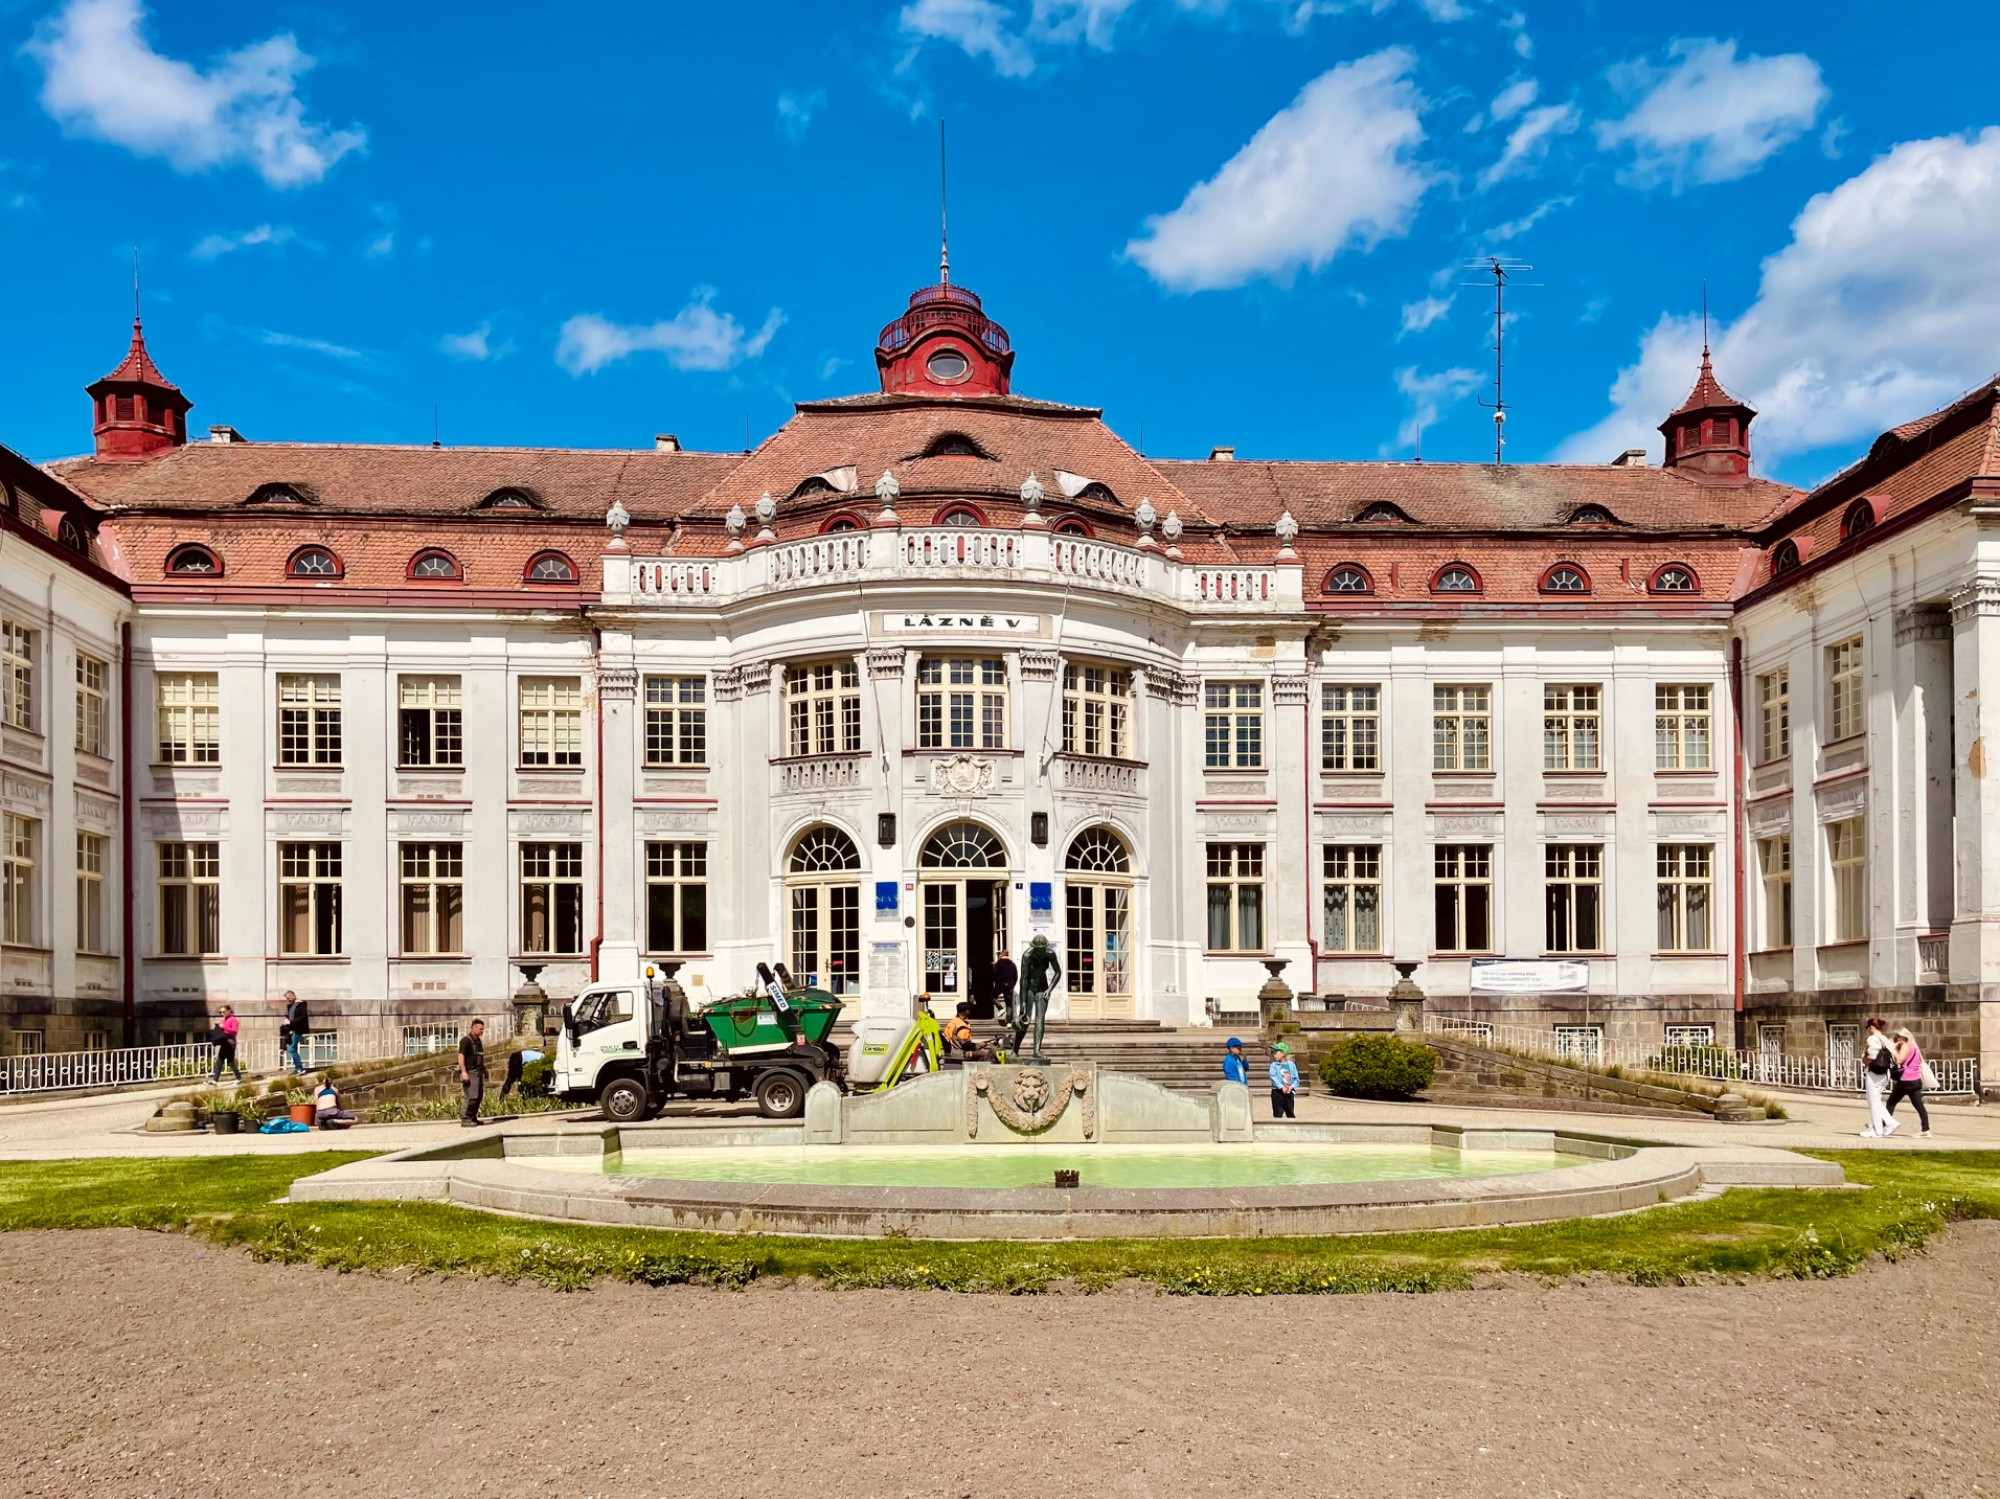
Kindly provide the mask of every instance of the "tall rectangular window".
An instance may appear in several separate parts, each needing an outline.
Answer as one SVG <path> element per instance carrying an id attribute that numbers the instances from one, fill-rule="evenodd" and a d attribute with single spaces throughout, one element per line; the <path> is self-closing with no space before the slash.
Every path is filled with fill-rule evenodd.
<path id="1" fill-rule="evenodd" d="M 1794 945 L 1792 851 L 1792 839 L 1787 835 L 1764 838 L 1757 843 L 1764 899 L 1763 947 L 1768 950 L 1789 948 Z"/>
<path id="2" fill-rule="evenodd" d="M 109 840 L 102 835 L 79 831 L 76 836 L 76 880 L 77 950 L 82 953 L 101 954 L 108 952 L 105 916 L 104 886 Z"/>
<path id="3" fill-rule="evenodd" d="M 1789 692 L 1789 673 L 1786 667 L 1758 676 L 1759 714 L 1759 764 L 1786 758 L 1790 753 Z"/>
<path id="4" fill-rule="evenodd" d="M 279 764 L 284 766 L 339 765 L 342 760 L 341 678 L 336 674 L 281 674 L 278 678 L 278 703 Z"/>
<path id="5" fill-rule="evenodd" d="M 647 880 L 646 952 L 660 954 L 707 952 L 707 845 L 702 843 L 649 842 L 646 846 Z"/>
<path id="6" fill-rule="evenodd" d="M 37 946 L 35 874 L 39 842 L 40 826 L 36 820 L 7 813 L 0 822 L 0 860 L 5 864 L 0 870 L 0 940 L 10 945 Z"/>
<path id="7" fill-rule="evenodd" d="M 701 676 L 650 676 L 645 677 L 645 757 L 647 766 L 704 765 L 707 759 L 706 680 Z"/>
<path id="8" fill-rule="evenodd" d="M 583 845 L 579 843 L 523 843 L 520 848 L 521 870 L 521 918 L 522 952 L 532 954 L 574 954 L 583 952 Z"/>
<path id="9" fill-rule="evenodd" d="M 1662 844 L 1657 847 L 1657 950 L 1703 952 L 1713 950 L 1713 847 L 1706 844 Z"/>
<path id="10" fill-rule="evenodd" d="M 1546 770 L 1575 770 L 1594 771 L 1601 768 L 1601 689 L 1594 685 L 1546 685 L 1544 691 L 1544 765 Z"/>
<path id="11" fill-rule="evenodd" d="M 1321 747 L 1322 770 L 1334 772 L 1370 772 L 1380 770 L 1379 737 L 1379 687 L 1372 685 L 1323 684 L 1322 689 Z"/>
<path id="12" fill-rule="evenodd" d="M 457 954 L 463 952 L 463 851 L 461 843 L 403 843 L 399 849 L 402 926 L 402 950 L 405 955 Z"/>
<path id="13" fill-rule="evenodd" d="M 1213 952 L 1260 952 L 1264 950 L 1264 846 L 1256 843 L 1211 843 L 1206 846 L 1207 891 L 1207 948 Z"/>
<path id="14" fill-rule="evenodd" d="M 342 953 L 342 845 L 332 842 L 279 843 L 280 952 L 285 955 L 332 956 Z"/>
<path id="15" fill-rule="evenodd" d="M 1657 684 L 1655 691 L 1656 770 L 1707 770 L 1712 768 L 1711 688 L 1702 684 Z"/>
<path id="16" fill-rule="evenodd" d="M 1130 758 L 1132 751 L 1129 728 L 1131 679 L 1129 670 L 1098 665 L 1065 663 L 1063 676 L 1062 747 L 1065 753 L 1115 758 Z"/>
<path id="17" fill-rule="evenodd" d="M 1866 884 L 1865 819 L 1855 818 L 1827 825 L 1827 836 L 1832 879 L 1831 942 L 1864 939 L 1868 934 Z"/>
<path id="18" fill-rule="evenodd" d="M 1255 682 L 1211 682 L 1204 685 L 1205 731 L 1205 764 L 1210 769 L 1262 769 L 1262 685 Z"/>
<path id="19" fill-rule="evenodd" d="M 36 728 L 35 663 L 37 636 L 35 631 L 11 621 L 0 621 L 0 682 L 0 717 L 9 726 L 31 731 Z"/>
<path id="20" fill-rule="evenodd" d="M 785 678 L 789 754 L 794 757 L 860 752 L 862 746 L 859 672 L 852 660 L 787 667 Z"/>
<path id="21" fill-rule="evenodd" d="M 1380 952 L 1381 847 L 1377 845 L 1328 845 L 1323 848 L 1323 877 L 1324 947 L 1327 951 L 1369 953 Z"/>
<path id="22" fill-rule="evenodd" d="M 219 763 L 219 681 L 216 673 L 158 673 L 156 679 L 158 760 L 162 764 L 214 765 Z"/>
<path id="23" fill-rule="evenodd" d="M 1545 950 L 1554 953 L 1588 953 L 1602 951 L 1602 848 L 1597 845 L 1549 845 L 1545 850 Z"/>
<path id="24" fill-rule="evenodd" d="M 996 658 L 924 657 L 918 666 L 918 747 L 922 749 L 1006 749 L 1006 676 L 1004 662 Z"/>
<path id="25" fill-rule="evenodd" d="M 1490 769 L 1490 689 L 1485 686 L 1452 686 L 1434 685 L 1433 764 L 1436 771 L 1486 771 Z"/>
<path id="26" fill-rule="evenodd" d="M 1434 850 L 1435 950 L 1442 952 L 1486 952 L 1492 947 L 1492 845 L 1440 844 Z"/>
<path id="27" fill-rule="evenodd" d="M 212 842 L 174 842 L 158 844 L 159 897 L 160 901 L 159 951 L 162 956 L 199 956 L 220 954 L 219 894 L 220 890 L 219 844 Z"/>
<path id="28" fill-rule="evenodd" d="M 80 653 L 76 659 L 76 750 L 98 757 L 106 757 L 109 752 L 108 727 L 108 665 L 105 661 Z"/>
<path id="29" fill-rule="evenodd" d="M 463 694 L 461 678 L 456 675 L 401 676 L 398 683 L 400 763 L 407 768 L 463 766 Z"/>
<path id="30" fill-rule="evenodd" d="M 1863 640 L 1858 636 L 1829 648 L 1827 652 L 1829 696 L 1828 740 L 1835 741 L 1859 735 L 1865 726 L 1863 663 Z"/>
<path id="31" fill-rule="evenodd" d="M 524 767 L 579 767 L 583 764 L 582 695 L 581 678 L 572 677 L 522 677 L 519 682 L 520 764 Z"/>

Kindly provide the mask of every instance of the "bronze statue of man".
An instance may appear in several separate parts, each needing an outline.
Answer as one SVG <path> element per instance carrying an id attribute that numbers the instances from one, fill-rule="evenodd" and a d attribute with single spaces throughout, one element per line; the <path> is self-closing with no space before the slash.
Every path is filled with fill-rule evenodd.
<path id="1" fill-rule="evenodd" d="M 1025 1035 L 1031 1027 L 1034 1033 L 1034 1049 L 1029 1061 L 1046 1063 L 1042 1050 L 1046 1013 L 1052 989 L 1061 976 L 1061 969 L 1047 937 L 1038 935 L 1033 939 L 1021 965 L 1021 991 L 1012 1022 L 1015 1052 L 1019 1053 Z"/>

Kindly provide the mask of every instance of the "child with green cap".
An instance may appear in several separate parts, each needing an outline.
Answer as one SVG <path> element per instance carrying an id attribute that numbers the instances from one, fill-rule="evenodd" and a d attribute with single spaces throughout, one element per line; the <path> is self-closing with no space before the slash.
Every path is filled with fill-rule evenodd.
<path id="1" fill-rule="evenodd" d="M 1295 1103 L 1299 1077 L 1297 1067 L 1291 1058 L 1289 1044 L 1280 1040 L 1272 1045 L 1272 1060 L 1268 1069 L 1271 1086 L 1272 1118 L 1277 1119 L 1295 1118 Z"/>

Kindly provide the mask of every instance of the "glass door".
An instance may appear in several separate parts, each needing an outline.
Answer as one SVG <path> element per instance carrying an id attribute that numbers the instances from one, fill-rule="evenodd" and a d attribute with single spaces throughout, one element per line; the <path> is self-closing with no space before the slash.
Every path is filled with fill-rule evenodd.
<path id="1" fill-rule="evenodd" d="M 1069 999 L 1068 1015 L 1074 1019 L 1123 1019 L 1134 1015 L 1131 927 L 1132 891 L 1130 885 L 1072 881 L 1065 888 L 1065 986 Z"/>

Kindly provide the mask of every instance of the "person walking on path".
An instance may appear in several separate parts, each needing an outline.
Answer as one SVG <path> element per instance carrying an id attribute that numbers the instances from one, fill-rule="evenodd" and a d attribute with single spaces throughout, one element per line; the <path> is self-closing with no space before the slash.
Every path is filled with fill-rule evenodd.
<path id="1" fill-rule="evenodd" d="M 1230 1037 L 1226 1043 L 1226 1050 L 1223 1062 L 1223 1074 L 1226 1080 L 1248 1085 L 1248 1074 L 1247 1063 L 1243 1050 L 1243 1044 L 1240 1038 Z"/>
<path id="2" fill-rule="evenodd" d="M 1911 1101 L 1920 1120 L 1920 1135 L 1927 1136 L 1932 1132 L 1923 1095 L 1926 1082 L 1932 1080 L 1929 1067 L 1912 1033 L 1906 1028 L 1899 1028 L 1895 1034 L 1895 1049 L 1896 1079 L 1887 1101 L 1888 1124 L 1884 1134 L 1893 1134 L 1900 1125 L 1893 1117 L 1897 1103 L 1907 1097 Z"/>
<path id="3" fill-rule="evenodd" d="M 221 1019 L 211 1031 L 210 1038 L 215 1048 L 215 1064 L 211 1081 L 212 1085 L 219 1084 L 225 1064 L 233 1071 L 237 1084 L 242 1085 L 244 1075 L 237 1059 L 237 1038 L 241 1027 L 232 1006 L 224 1004 Z"/>
<path id="4" fill-rule="evenodd" d="M 458 1066 L 464 1101 L 460 1123 L 467 1128 L 480 1124 L 479 1114 L 486 1080 L 486 1065 L 483 1042 L 483 1020 L 474 1019 L 458 1048 Z"/>
<path id="5" fill-rule="evenodd" d="M 1862 1077 L 1869 1110 L 1869 1124 L 1858 1133 L 1865 1138 L 1884 1137 L 1893 1132 L 1893 1122 L 1884 1102 L 1895 1068 L 1894 1050 L 1886 1029 L 1886 1021 L 1879 1017 L 1868 1020 Z"/>
<path id="6" fill-rule="evenodd" d="M 1296 1092 L 1299 1081 L 1298 1069 L 1291 1058 L 1289 1044 L 1281 1041 L 1273 1045 L 1269 1073 L 1271 1088 L 1272 1114 L 1274 1119 L 1296 1119 L 1295 1108 Z"/>
<path id="7" fill-rule="evenodd" d="M 284 1061 L 288 1063 L 294 1076 L 302 1076 L 305 1070 L 300 1049 L 302 1040 L 311 1027 L 308 1005 L 298 998 L 295 991 L 287 990 L 283 996 L 286 1008 L 285 1025 Z"/>
<path id="8" fill-rule="evenodd" d="M 995 1017 L 1003 1027 L 1011 1024 L 1016 986 L 1019 980 L 1018 969 L 1010 955 L 1003 950 L 997 956 L 990 971 Z"/>

